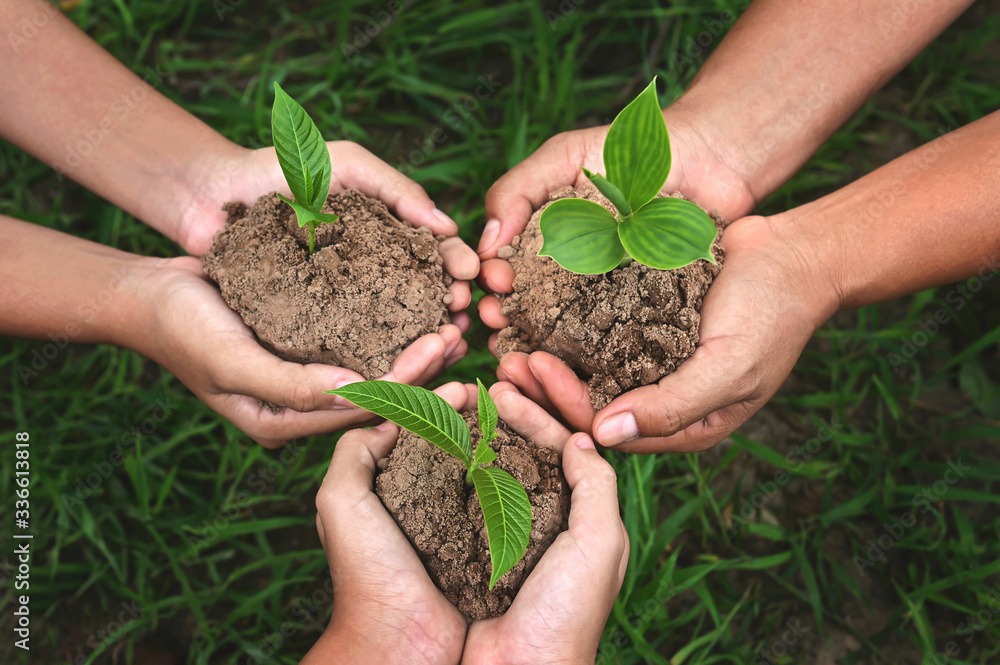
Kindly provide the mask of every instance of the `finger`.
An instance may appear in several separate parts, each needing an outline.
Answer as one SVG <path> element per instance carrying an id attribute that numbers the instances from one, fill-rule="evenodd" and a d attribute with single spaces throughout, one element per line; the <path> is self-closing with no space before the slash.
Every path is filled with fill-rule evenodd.
<path id="1" fill-rule="evenodd" d="M 415 383 L 435 361 L 443 359 L 447 344 L 443 336 L 435 333 L 422 336 L 405 349 L 400 354 L 392 364 L 390 371 L 383 376 L 380 380 L 411 384 Z"/>
<path id="2" fill-rule="evenodd" d="M 324 479 L 317 500 L 318 504 L 321 497 L 329 502 L 322 506 L 318 505 L 321 514 L 326 510 L 335 510 L 334 502 L 346 500 L 367 494 L 372 489 L 377 461 L 388 455 L 394 446 L 398 437 L 398 428 L 391 424 L 377 428 L 352 430 L 344 434 L 337 443 L 329 469 Z"/>
<path id="3" fill-rule="evenodd" d="M 531 400 L 553 415 L 558 413 L 549 399 L 544 387 L 532 373 L 528 364 L 528 355 L 520 352 L 510 352 L 500 358 L 499 369 L 503 371 L 506 379 L 512 383 Z"/>
<path id="4" fill-rule="evenodd" d="M 221 416 L 231 422 L 256 442 L 266 448 L 278 448 L 295 439 L 342 430 L 373 421 L 373 415 L 356 407 L 334 410 L 319 410 L 305 413 L 286 408 L 275 411 L 255 398 L 233 394 L 198 395 L 206 404 Z"/>
<path id="5" fill-rule="evenodd" d="M 514 277 L 515 277 L 513 268 L 508 261 L 496 258 L 485 260 L 481 263 L 480 273 L 478 281 L 484 290 L 493 293 L 510 293 L 513 289 Z"/>
<path id="6" fill-rule="evenodd" d="M 444 269 L 457 280 L 472 280 L 478 276 L 480 268 L 480 262 L 476 253 L 458 237 L 451 237 L 439 243 L 439 251 L 443 260 Z"/>
<path id="7" fill-rule="evenodd" d="M 458 232 L 457 224 L 436 207 L 422 187 L 364 148 L 350 141 L 336 141 L 328 142 L 333 164 L 332 180 L 342 188 L 355 188 L 370 197 L 380 200 L 396 213 L 399 218 L 417 227 L 427 226 L 436 234 L 455 236 Z"/>
<path id="8" fill-rule="evenodd" d="M 605 446 L 615 446 L 641 437 L 665 437 L 670 436 L 699 421 L 711 413 L 742 400 L 751 394 L 753 387 L 740 373 L 732 371 L 722 359 L 712 355 L 710 347 L 701 347 L 675 372 L 661 379 L 659 383 L 635 389 L 616 399 L 598 413 L 594 421 L 594 432 L 598 442 Z"/>
<path id="9" fill-rule="evenodd" d="M 756 404 L 751 400 L 744 400 L 712 413 L 675 434 L 667 437 L 655 437 L 641 438 L 616 446 L 615 450 L 627 453 L 644 454 L 665 452 L 682 453 L 692 453 L 707 450 L 725 439 L 738 429 L 740 425 L 759 411 L 764 402 Z"/>
<path id="10" fill-rule="evenodd" d="M 593 546 L 599 552 L 612 546 L 618 554 L 613 558 L 616 563 L 620 560 L 625 543 L 621 542 L 622 524 L 619 511 L 616 474 L 610 464 L 597 452 L 593 440 L 584 433 L 576 433 L 569 438 L 563 450 L 563 470 L 571 489 L 569 524 L 570 533 L 579 541 Z"/>
<path id="11" fill-rule="evenodd" d="M 464 359 L 468 351 L 468 344 L 463 339 L 452 354 L 446 357 L 444 365 L 446 369 L 456 364 Z"/>
<path id="12" fill-rule="evenodd" d="M 248 338 L 233 345 L 226 353 L 215 356 L 212 380 L 219 393 L 243 395 L 300 412 L 308 412 L 323 409 L 351 408 L 350 404 L 341 398 L 324 393 L 348 384 L 365 380 L 360 374 L 347 369 L 323 364 L 311 364 L 305 365 L 281 360 Z"/>
<path id="13" fill-rule="evenodd" d="M 494 295 L 490 294 L 481 298 L 478 305 L 478 309 L 481 320 L 489 327 L 498 330 L 509 326 L 509 318 L 501 314 L 501 306 L 498 298 Z"/>
<path id="14" fill-rule="evenodd" d="M 540 406 L 515 390 L 501 384 L 496 384 L 490 391 L 491 396 L 495 401 L 500 418 L 519 434 L 535 444 L 560 451 L 571 433 Z"/>
<path id="15" fill-rule="evenodd" d="M 542 205 L 548 198 L 549 192 L 575 182 L 580 167 L 583 163 L 585 144 L 579 140 L 581 135 L 575 132 L 569 132 L 550 138 L 532 155 L 509 171 L 491 187 L 486 196 L 486 214 L 487 222 L 480 240 L 478 251 L 481 258 L 494 258 L 498 247 L 510 244 L 514 237 L 524 229 L 534 210 Z"/>
<path id="16" fill-rule="evenodd" d="M 528 358 L 528 367 L 533 377 L 541 385 L 553 408 L 569 425 L 572 430 L 590 433 L 596 411 L 591 401 L 589 386 L 579 378 L 573 370 L 553 355 L 543 352 L 534 352 Z"/>
<path id="17" fill-rule="evenodd" d="M 489 350 L 495 357 L 499 357 L 497 351 L 498 333 L 492 333 L 488 339 L 488 343 L 487 345 Z"/>
<path id="18" fill-rule="evenodd" d="M 456 381 L 441 386 L 433 391 L 443 398 L 455 409 L 461 413 L 465 411 L 476 407 L 478 402 L 478 387 L 474 385 L 461 383 Z"/>
<path id="19" fill-rule="evenodd" d="M 450 312 L 459 312 L 465 310 L 471 303 L 471 287 L 469 282 L 465 281 L 455 281 L 448 287 L 448 291 L 451 296 L 451 302 L 447 305 Z"/>
<path id="20" fill-rule="evenodd" d="M 464 311 L 459 312 L 455 312 L 451 314 L 452 323 L 458 327 L 463 334 L 470 331 L 472 324 L 472 320 L 469 314 Z"/>

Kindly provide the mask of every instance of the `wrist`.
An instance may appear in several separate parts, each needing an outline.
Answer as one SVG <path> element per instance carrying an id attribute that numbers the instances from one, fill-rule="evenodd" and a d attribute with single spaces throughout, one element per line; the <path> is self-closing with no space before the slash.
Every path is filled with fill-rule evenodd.
<path id="1" fill-rule="evenodd" d="M 385 616 L 386 607 L 379 608 L 381 614 L 369 618 L 362 612 L 351 612 L 348 617 L 335 606 L 332 618 L 326 632 L 337 645 L 337 662 L 347 665 L 376 663 L 416 665 L 455 665 L 459 662 L 464 644 L 466 628 L 464 621 L 456 621 L 462 625 L 452 625 L 448 620 L 440 621 L 438 616 L 426 626 L 420 619 L 421 613 L 392 620 Z"/>

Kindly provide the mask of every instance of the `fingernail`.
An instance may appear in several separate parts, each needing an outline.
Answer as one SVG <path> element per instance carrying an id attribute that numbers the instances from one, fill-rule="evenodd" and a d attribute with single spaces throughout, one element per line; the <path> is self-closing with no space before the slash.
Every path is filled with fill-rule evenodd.
<path id="1" fill-rule="evenodd" d="M 441 222 L 457 231 L 458 227 L 457 223 L 449 217 L 449 216 L 439 209 L 435 208 L 433 211 L 433 213 Z"/>
<path id="2" fill-rule="evenodd" d="M 500 229 L 500 222 L 494 219 L 487 222 L 482 234 L 479 246 L 480 254 L 491 250 L 498 237 Z"/>
<path id="3" fill-rule="evenodd" d="M 581 435 L 577 440 L 576 444 L 578 449 L 585 450 L 590 450 L 595 449 L 595 445 L 593 441 L 590 437 L 586 435 Z"/>
<path id="4" fill-rule="evenodd" d="M 334 396 L 335 398 L 332 407 L 334 409 L 345 409 L 356 408 L 356 406 L 348 400 L 340 396 Z M 335 390 L 354 383 L 358 383 L 361 381 L 354 379 L 345 379 L 335 383 L 333 390 Z"/>
<path id="5" fill-rule="evenodd" d="M 639 433 L 634 415 L 630 412 L 623 412 L 610 417 L 601 424 L 595 433 L 598 440 L 603 446 L 615 446 L 638 438 Z"/>
<path id="6" fill-rule="evenodd" d="M 387 432 L 392 430 L 395 425 L 390 421 L 384 421 L 375 427 L 374 429 L 380 432 Z"/>

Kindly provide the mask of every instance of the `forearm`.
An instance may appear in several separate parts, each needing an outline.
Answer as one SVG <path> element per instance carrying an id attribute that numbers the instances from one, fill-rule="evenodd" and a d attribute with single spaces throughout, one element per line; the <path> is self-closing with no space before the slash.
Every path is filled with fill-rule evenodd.
<path id="1" fill-rule="evenodd" d="M 0 216 L 0 285 L 0 335 L 88 343 L 109 343 L 133 347 L 132 340 L 140 335 L 143 314 L 141 285 L 147 276 L 158 269 L 163 260 L 140 257 L 15 219 Z"/>
<path id="2" fill-rule="evenodd" d="M 842 307 L 853 307 L 876 302 L 974 276 L 988 276 L 1000 268 L 1000 111 L 936 140 L 896 160 L 839 191 L 811 203 L 771 218 L 787 237 L 801 239 L 800 246 L 810 248 L 804 259 L 817 265 L 820 275 L 827 276 Z"/>
<path id="3" fill-rule="evenodd" d="M 377 622 L 369 623 L 367 627 L 352 628 L 334 620 L 302 660 L 300 665 L 325 665 L 331 663 L 342 665 L 367 665 L 371 663 L 381 663 L 388 665 L 457 665 L 458 660 L 447 655 L 435 645 L 428 645 L 422 640 L 414 640 L 401 632 L 397 634 L 387 634 Z"/>
<path id="4" fill-rule="evenodd" d="M 849 3 L 824 0 L 756 0 L 745 12 L 698 73 L 690 89 L 667 111 L 667 116 L 703 129 L 707 139 L 724 162 L 744 177 L 756 201 L 760 201 L 782 184 L 872 95 L 972 4 L 973 0 L 939 0 L 916 3 L 912 0 L 861 0 Z"/>
<path id="5" fill-rule="evenodd" d="M 21 37 L 22 26 L 43 15 L 47 20 L 30 39 L 5 40 L 0 56 L 4 75 L 0 80 L 0 135 L 175 240 L 180 241 L 179 219 L 216 156 L 236 154 L 240 149 L 154 89 L 161 83 L 154 71 L 142 80 L 93 42 L 46 0 L 0 0 L 0 32 Z"/>

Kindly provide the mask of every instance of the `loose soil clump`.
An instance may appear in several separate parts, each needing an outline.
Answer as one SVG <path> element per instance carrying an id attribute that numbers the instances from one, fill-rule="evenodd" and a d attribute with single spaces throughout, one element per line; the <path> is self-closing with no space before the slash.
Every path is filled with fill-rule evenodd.
<path id="1" fill-rule="evenodd" d="M 589 384 L 592 403 L 599 409 L 624 392 L 654 382 L 677 369 L 694 351 L 699 338 L 700 312 L 705 295 L 721 269 L 724 256 L 720 234 L 711 249 L 719 265 L 701 260 L 680 269 L 666 271 L 649 268 L 635 262 L 602 275 L 580 275 L 561 268 L 552 258 L 537 256 L 543 241 L 538 223 L 544 206 L 533 214 L 524 232 L 500 251 L 500 257 L 510 261 L 515 274 L 512 294 L 500 295 L 501 311 L 511 322 L 498 334 L 497 353 L 546 351 L 560 358 Z M 584 198 L 597 202 L 613 213 L 615 208 L 589 183 L 578 189 L 567 187 L 549 194 L 549 202 L 568 197 Z M 721 231 L 727 223 L 717 215 L 711 215 Z"/>
<path id="2" fill-rule="evenodd" d="M 205 273 L 218 284 L 224 299 L 256 334 L 262 345 L 283 359 L 300 363 L 322 363 L 344 367 L 371 379 L 386 373 L 401 351 L 423 334 L 433 333 L 451 320 L 448 312 L 450 276 L 445 272 L 438 248 L 439 240 L 426 228 L 414 228 L 393 217 L 382 203 L 352 189 L 328 197 L 322 212 L 338 214 L 339 221 L 317 227 L 314 255 L 308 253 L 307 229 L 298 227 L 293 210 L 273 193 L 263 196 L 249 209 L 238 203 L 228 203 L 226 229 L 215 236 L 211 250 L 202 258 Z"/>
<path id="3" fill-rule="evenodd" d="M 465 467 L 459 460 L 414 434 L 404 430 L 392 453 L 377 464 L 376 493 L 414 547 L 433 581 L 469 621 L 485 619 L 502 615 L 512 603 L 517 591 L 559 533 L 567 528 L 570 498 L 569 488 L 561 469 L 561 456 L 553 450 L 531 444 L 501 422 L 491 446 L 498 456 L 493 465 L 507 471 L 525 487 L 532 506 L 532 528 L 525 558 L 501 578 L 491 591 L 488 586 L 492 570 L 483 515 L 474 488 L 465 483 Z M 476 413 L 463 414 L 476 442 L 480 432 Z"/>

